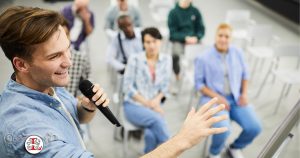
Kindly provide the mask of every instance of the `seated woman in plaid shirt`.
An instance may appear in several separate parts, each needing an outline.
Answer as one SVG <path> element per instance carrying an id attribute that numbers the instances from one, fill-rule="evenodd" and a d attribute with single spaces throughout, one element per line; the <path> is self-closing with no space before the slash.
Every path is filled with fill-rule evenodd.
<path id="1" fill-rule="evenodd" d="M 135 125 L 145 129 L 145 147 L 144 152 L 147 153 L 153 150 L 160 144 L 169 139 L 169 135 L 163 115 L 164 111 L 161 107 L 161 101 L 167 93 L 170 81 L 172 69 L 171 64 L 171 58 L 169 55 L 163 54 L 159 51 L 162 37 L 157 28 L 147 28 L 142 31 L 142 40 L 145 52 L 145 53 L 134 54 L 129 58 L 124 76 L 124 82 L 123 91 L 125 95 L 124 102 L 124 108 L 125 114 L 128 120 Z"/>

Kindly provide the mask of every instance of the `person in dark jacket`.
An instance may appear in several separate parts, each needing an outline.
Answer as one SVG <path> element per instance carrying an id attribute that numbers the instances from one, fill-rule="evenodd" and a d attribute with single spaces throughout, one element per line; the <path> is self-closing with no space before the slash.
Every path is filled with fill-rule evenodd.
<path id="1" fill-rule="evenodd" d="M 199 43 L 204 36 L 205 32 L 205 28 L 204 26 L 202 17 L 200 12 L 197 8 L 192 5 L 192 0 L 179 0 L 179 2 L 175 4 L 177 5 L 170 12 L 168 18 L 168 25 L 170 33 L 170 41 L 173 43 L 172 46 L 173 70 L 176 76 L 176 79 L 179 80 L 180 78 L 179 73 L 180 75 L 180 57 L 184 52 L 184 46 L 187 44 L 195 44 Z"/>

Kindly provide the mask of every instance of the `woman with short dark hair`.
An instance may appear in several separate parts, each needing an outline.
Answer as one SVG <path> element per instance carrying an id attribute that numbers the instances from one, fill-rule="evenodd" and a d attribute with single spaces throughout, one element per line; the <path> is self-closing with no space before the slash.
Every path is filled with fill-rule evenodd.
<path id="1" fill-rule="evenodd" d="M 124 83 L 123 92 L 125 93 L 124 106 L 125 115 L 130 122 L 137 126 L 143 127 L 145 130 L 145 148 L 144 152 L 147 153 L 153 150 L 160 144 L 169 139 L 169 133 L 166 127 L 166 123 L 163 117 L 164 110 L 161 108 L 161 104 L 167 94 L 172 70 L 171 65 L 171 57 L 168 55 L 160 53 L 160 46 L 162 37 L 157 28 L 147 28 L 142 31 L 142 40 L 145 53 L 141 53 L 130 56 L 124 76 Z"/>

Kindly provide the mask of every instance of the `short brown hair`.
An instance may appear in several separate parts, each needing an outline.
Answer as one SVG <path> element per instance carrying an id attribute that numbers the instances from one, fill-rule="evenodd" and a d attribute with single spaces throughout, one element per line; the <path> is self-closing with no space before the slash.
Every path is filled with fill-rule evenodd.
<path id="1" fill-rule="evenodd" d="M 226 23 L 222 23 L 218 26 L 217 31 L 219 31 L 221 29 L 230 29 L 228 30 L 232 31 L 232 27 L 228 24 Z"/>
<path id="2" fill-rule="evenodd" d="M 63 17 L 57 12 L 49 10 L 38 8 L 26 7 L 16 6 L 9 8 L 0 15 L 0 45 L 4 52 L 6 57 L 12 62 L 13 58 L 17 56 L 28 60 L 32 60 L 32 53 L 35 49 L 34 45 L 42 43 L 47 41 L 58 29 L 59 25 L 63 24 Z"/>

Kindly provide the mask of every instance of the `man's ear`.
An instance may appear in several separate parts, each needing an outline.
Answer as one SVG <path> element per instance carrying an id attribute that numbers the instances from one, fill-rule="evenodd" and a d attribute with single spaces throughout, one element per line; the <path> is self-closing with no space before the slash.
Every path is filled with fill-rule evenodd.
<path id="1" fill-rule="evenodd" d="M 27 60 L 26 62 L 26 60 L 19 57 L 14 57 L 13 60 L 13 64 L 18 71 L 21 72 L 29 72 L 29 65 Z"/>

